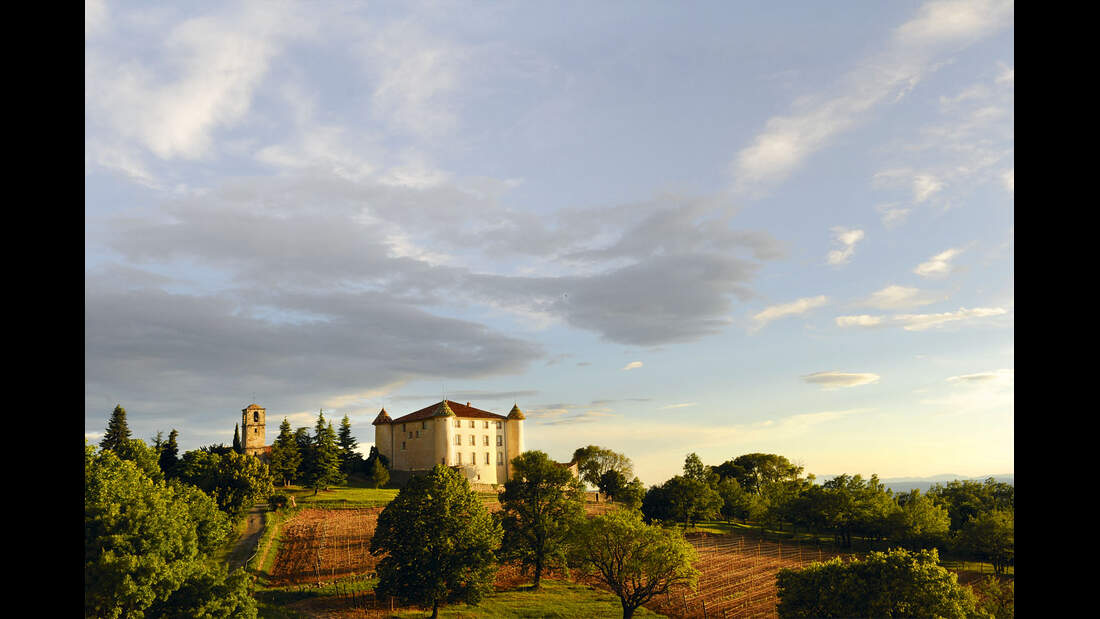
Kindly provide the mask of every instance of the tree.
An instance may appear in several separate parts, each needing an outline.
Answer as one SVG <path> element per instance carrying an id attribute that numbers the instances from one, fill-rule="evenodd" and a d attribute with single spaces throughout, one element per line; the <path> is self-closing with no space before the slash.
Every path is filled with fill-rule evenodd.
<path id="1" fill-rule="evenodd" d="M 181 601 L 187 596 L 195 603 L 190 607 L 218 607 L 217 616 L 256 617 L 256 606 L 251 597 L 248 575 L 241 569 L 231 576 L 210 567 L 211 552 L 226 543 L 233 531 L 226 516 L 215 507 L 212 499 L 196 488 L 155 482 L 143 473 L 134 462 L 120 459 L 112 450 L 96 450 L 85 445 L 85 533 L 84 554 L 85 616 L 114 618 L 123 617 L 162 616 L 156 609 L 188 607 Z"/>
<path id="2" fill-rule="evenodd" d="M 983 513 L 995 510 L 1014 510 L 1014 485 L 996 481 L 991 477 L 982 482 L 967 480 L 955 480 L 944 485 L 936 484 L 926 494 L 937 504 L 947 508 L 951 521 L 951 532 L 960 532 L 969 520 Z"/>
<path id="3" fill-rule="evenodd" d="M 685 528 L 701 519 L 706 519 L 714 515 L 721 508 L 722 500 L 715 490 L 702 481 L 681 476 L 676 476 L 665 482 L 666 499 L 669 504 L 669 514 L 674 520 L 683 522 Z"/>
<path id="4" fill-rule="evenodd" d="M 925 617 L 960 618 L 976 616 L 975 597 L 970 589 L 958 583 L 957 576 L 939 565 L 938 552 L 934 549 L 911 552 L 894 548 L 887 553 L 872 552 L 865 559 L 846 562 L 839 558 L 823 563 L 815 563 L 801 570 L 781 569 L 777 576 L 778 598 L 777 612 L 781 618 L 825 617 Z"/>
<path id="5" fill-rule="evenodd" d="M 311 451 L 304 474 L 304 481 L 306 486 L 314 489 L 315 496 L 321 487 L 327 489 L 331 485 L 344 483 L 346 479 L 341 471 L 339 449 L 336 443 L 336 434 L 331 423 L 326 423 L 322 412 L 319 416 L 315 426 L 315 433 L 313 438 Z"/>
<path id="6" fill-rule="evenodd" d="M 668 592 L 673 585 L 685 585 L 695 589 L 699 573 L 692 565 L 697 559 L 696 551 L 678 532 L 643 523 L 636 511 L 619 509 L 583 522 L 577 529 L 570 551 L 571 561 L 585 574 L 593 574 L 606 585 L 619 597 L 624 619 L 630 619 L 637 608 L 656 596 Z"/>
<path id="7" fill-rule="evenodd" d="M 627 485 L 627 478 L 620 471 L 614 470 L 609 470 L 602 474 L 597 485 L 599 491 L 613 501 L 617 500 L 617 498 L 625 489 Z"/>
<path id="8" fill-rule="evenodd" d="M 179 462 L 178 431 L 173 428 L 169 434 L 167 442 L 163 445 L 159 454 L 158 465 L 166 478 L 170 478 L 174 476 L 174 471 Z"/>
<path id="9" fill-rule="evenodd" d="M 234 435 L 232 447 L 233 451 L 239 454 L 244 454 L 244 449 L 242 445 L 239 430 L 239 424 L 235 424 Z"/>
<path id="10" fill-rule="evenodd" d="M 502 561 L 519 562 L 525 573 L 528 567 L 534 567 L 532 590 L 538 590 L 543 569 L 551 564 L 564 565 L 566 556 L 566 544 L 570 532 L 584 516 L 584 492 L 580 483 L 569 470 L 560 466 L 541 451 L 527 451 L 512 459 L 512 478 L 505 483 L 503 492 L 500 496 L 501 520 L 504 536 L 499 556 Z"/>
<path id="11" fill-rule="evenodd" d="M 234 520 L 241 518 L 256 502 L 264 501 L 274 492 L 268 466 L 259 459 L 249 455 L 239 454 L 231 451 L 221 454 L 196 450 L 185 453 L 177 469 L 177 476 L 181 481 L 195 486 L 212 496 L 220 508 Z"/>
<path id="12" fill-rule="evenodd" d="M 572 458 L 572 462 L 577 463 L 580 479 L 593 487 L 598 487 L 602 475 L 609 470 L 617 470 L 628 478 L 633 475 L 632 464 L 631 460 L 624 455 L 605 448 L 593 445 L 576 449 Z"/>
<path id="13" fill-rule="evenodd" d="M 342 472 L 345 477 L 357 470 L 362 460 L 361 455 L 355 450 L 359 443 L 351 433 L 351 426 L 349 417 L 345 414 L 341 421 L 337 436 L 337 445 L 339 449 L 339 454 Z"/>
<path id="14" fill-rule="evenodd" d="M 100 448 L 114 451 L 126 444 L 125 442 L 130 440 L 131 433 L 128 427 L 125 409 L 117 404 L 112 413 L 103 437 L 99 444 Z"/>
<path id="15" fill-rule="evenodd" d="M 382 488 L 389 482 L 390 476 L 389 472 L 384 465 L 382 458 L 375 458 L 372 462 L 368 471 L 368 479 L 372 488 Z"/>
<path id="16" fill-rule="evenodd" d="M 741 487 L 751 494 L 757 494 L 768 483 L 797 479 L 804 467 L 793 465 L 786 457 L 775 454 L 753 453 L 740 456 L 734 459 L 727 470 L 735 471 L 739 468 L 741 472 L 736 478 Z"/>
<path id="17" fill-rule="evenodd" d="M 623 490 L 616 495 L 614 500 L 624 506 L 633 510 L 637 510 L 641 507 L 646 490 L 642 482 L 636 476 L 626 486 Z"/>
<path id="18" fill-rule="evenodd" d="M 364 469 L 369 472 L 373 470 L 373 460 L 379 460 L 384 468 L 389 469 L 390 465 L 389 460 L 385 455 L 381 454 L 376 446 L 372 445 L 367 458 L 364 463 Z"/>
<path id="19" fill-rule="evenodd" d="M 921 495 L 920 490 L 914 489 L 898 498 L 899 509 L 890 514 L 890 538 L 910 549 L 941 546 L 946 542 L 950 526 L 950 518 L 946 509 L 942 505 L 937 505 L 929 498 Z"/>
<path id="20" fill-rule="evenodd" d="M 369 552 L 376 556 L 383 556 L 377 567 L 378 581 L 376 594 L 394 596 L 403 602 L 432 608 L 432 618 L 438 617 L 439 603 L 464 602 L 475 606 L 487 592 L 491 591 L 496 570 L 495 553 L 500 546 L 503 530 L 485 508 L 478 495 L 470 489 L 468 481 L 457 472 L 443 465 L 436 465 L 431 472 L 413 477 L 380 514 Z"/>
<path id="21" fill-rule="evenodd" d="M 1014 619 L 1014 580 L 1003 580 L 991 575 L 986 577 L 972 587 L 978 597 L 978 608 L 994 619 Z"/>
<path id="22" fill-rule="evenodd" d="M 121 441 L 113 450 L 118 457 L 135 463 L 142 472 L 154 481 L 161 481 L 164 477 L 158 463 L 157 454 L 140 439 L 126 439 Z"/>
<path id="23" fill-rule="evenodd" d="M 727 477 L 718 482 L 716 489 L 722 501 L 719 511 L 728 524 L 731 519 L 745 520 L 749 517 L 752 500 L 751 495 L 744 491 L 734 477 Z"/>
<path id="24" fill-rule="evenodd" d="M 307 475 L 307 471 L 311 469 L 314 455 L 313 440 L 308 429 L 303 427 L 295 430 L 294 437 L 295 443 L 301 456 L 301 462 L 298 469 L 298 476 L 296 481 L 304 484 Z"/>
<path id="25" fill-rule="evenodd" d="M 719 479 L 718 474 L 714 472 L 711 468 L 703 464 L 697 453 L 690 453 L 685 459 L 683 468 L 684 472 L 684 477 L 702 482 L 712 487 L 716 486 Z"/>
<path id="26" fill-rule="evenodd" d="M 978 515 L 966 523 L 959 536 L 959 544 L 962 549 L 971 553 L 981 560 L 991 562 L 996 574 L 1003 575 L 1007 566 L 1014 562 L 1014 513 L 1006 510 L 993 510 Z"/>
<path id="27" fill-rule="evenodd" d="M 294 436 L 291 432 L 291 425 L 285 417 L 280 426 L 280 432 L 273 444 L 270 454 L 269 466 L 273 479 L 280 482 L 286 487 L 298 477 L 299 468 L 302 462 L 302 456 Z"/>

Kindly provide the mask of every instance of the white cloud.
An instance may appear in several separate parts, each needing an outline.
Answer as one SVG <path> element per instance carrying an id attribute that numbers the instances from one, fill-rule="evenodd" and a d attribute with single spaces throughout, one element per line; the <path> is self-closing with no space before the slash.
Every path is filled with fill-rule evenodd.
<path id="1" fill-rule="evenodd" d="M 801 298 L 795 301 L 789 303 L 770 306 L 756 314 L 752 317 L 756 322 L 754 329 L 759 329 L 768 323 L 776 319 L 788 316 L 802 314 L 814 308 L 819 307 L 827 303 L 827 298 L 824 294 L 815 297 Z"/>
<path id="2" fill-rule="evenodd" d="M 688 403 L 683 403 L 673 404 L 662 407 L 662 409 L 673 409 L 689 407 L 698 405 L 694 402 L 690 402 Z"/>
<path id="3" fill-rule="evenodd" d="M 1008 312 L 1003 308 L 961 308 L 957 311 L 932 314 L 911 314 L 894 316 L 894 321 L 901 324 L 905 330 L 916 331 L 940 326 L 945 323 L 1001 315 Z"/>
<path id="4" fill-rule="evenodd" d="M 884 323 L 882 317 L 866 315 L 855 315 L 853 316 L 840 316 L 836 317 L 835 321 L 838 326 L 845 327 L 854 326 L 867 327 L 878 326 Z"/>
<path id="5" fill-rule="evenodd" d="M 630 370 L 638 368 L 643 366 L 643 363 L 640 361 L 633 361 L 624 366 L 621 370 Z"/>
<path id="6" fill-rule="evenodd" d="M 933 194 L 941 190 L 944 185 L 937 178 L 929 174 L 921 174 L 913 178 L 913 198 L 915 203 L 920 203 L 925 201 Z"/>
<path id="7" fill-rule="evenodd" d="M 1008 170 L 1001 175 L 1001 179 L 1004 187 L 1011 193 L 1014 193 L 1014 168 Z"/>
<path id="8" fill-rule="evenodd" d="M 803 376 L 802 379 L 806 382 L 819 385 L 826 390 L 832 390 L 842 388 L 846 388 L 876 383 L 880 380 L 880 376 L 873 373 L 853 373 L 834 371 L 824 371 Z"/>
<path id="9" fill-rule="evenodd" d="M 899 326 L 908 331 L 919 331 L 941 326 L 947 323 L 965 321 L 1002 315 L 1006 314 L 1007 310 L 1003 308 L 961 308 L 957 311 L 927 314 L 900 314 L 889 317 L 864 315 L 848 316 L 840 316 L 835 319 L 836 324 L 841 327 L 864 327 Z"/>
<path id="10" fill-rule="evenodd" d="M 863 230 L 857 229 L 852 230 L 838 226 L 831 229 L 834 234 L 834 240 L 842 245 L 843 249 L 830 251 L 827 256 L 827 262 L 831 265 L 838 265 L 847 263 L 854 252 L 855 244 L 863 239 L 865 235 Z"/>
<path id="11" fill-rule="evenodd" d="M 1014 369 L 1009 368 L 963 375 L 953 376 L 946 379 L 948 382 L 959 383 L 982 383 L 994 381 L 1009 382 L 1014 382 Z"/>
<path id="12" fill-rule="evenodd" d="M 938 254 L 914 268 L 913 272 L 918 275 L 926 278 L 937 277 L 941 277 L 951 272 L 952 268 L 951 260 L 964 251 L 960 248 L 952 248 Z"/>
<path id="13" fill-rule="evenodd" d="M 882 309 L 901 309 L 931 304 L 941 299 L 936 293 L 918 289 L 914 287 L 906 287 L 898 285 L 891 285 L 873 293 L 869 298 L 862 302 L 862 305 Z"/>
<path id="14" fill-rule="evenodd" d="M 861 63 L 861 67 L 846 76 L 838 94 L 805 97 L 797 101 L 791 114 L 771 117 L 752 143 L 738 153 L 731 164 L 735 190 L 759 193 L 766 186 L 782 181 L 811 155 L 827 145 L 832 138 L 856 125 L 876 106 L 901 99 L 929 72 L 935 70 L 935 59 L 941 52 L 954 50 L 1011 23 L 1014 8 L 1011 2 L 975 0 L 966 1 L 928 2 L 919 9 L 917 16 L 897 28 L 887 49 Z"/>

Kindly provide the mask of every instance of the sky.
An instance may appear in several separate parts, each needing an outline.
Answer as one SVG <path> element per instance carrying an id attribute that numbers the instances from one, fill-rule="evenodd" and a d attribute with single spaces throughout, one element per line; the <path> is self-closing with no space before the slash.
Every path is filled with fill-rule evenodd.
<path id="1" fill-rule="evenodd" d="M 713 466 L 748 452 L 779 453 L 823 479 L 844 473 L 883 478 L 1014 473 L 1014 8 L 1011 1 L 861 2 L 204 2 L 161 4 L 85 0 L 85 438 L 97 442 L 116 403 L 124 407 L 135 439 L 177 429 L 182 450 L 230 441 L 242 408 L 255 401 L 267 409 L 269 443 L 284 417 L 296 428 L 348 416 L 364 453 L 374 441 L 372 421 L 383 406 L 394 418 L 446 398 L 505 415 L 515 402 L 526 413 L 526 446 L 567 462 L 577 447 L 594 444 L 625 453 L 646 486 L 678 475 L 689 452 Z"/>

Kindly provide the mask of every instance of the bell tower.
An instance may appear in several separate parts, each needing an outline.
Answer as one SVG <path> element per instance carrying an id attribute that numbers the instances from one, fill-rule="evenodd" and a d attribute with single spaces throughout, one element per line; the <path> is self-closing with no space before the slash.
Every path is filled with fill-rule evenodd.
<path id="1" fill-rule="evenodd" d="M 246 454 L 260 456 L 266 443 L 266 409 L 254 403 L 242 410 L 242 445 Z"/>

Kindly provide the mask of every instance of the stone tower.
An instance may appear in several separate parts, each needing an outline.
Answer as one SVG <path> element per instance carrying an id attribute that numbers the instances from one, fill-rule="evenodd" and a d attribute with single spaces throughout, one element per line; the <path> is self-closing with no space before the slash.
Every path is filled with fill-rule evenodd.
<path id="1" fill-rule="evenodd" d="M 242 445 L 246 454 L 258 456 L 263 453 L 266 442 L 266 409 L 254 403 L 242 410 Z"/>

